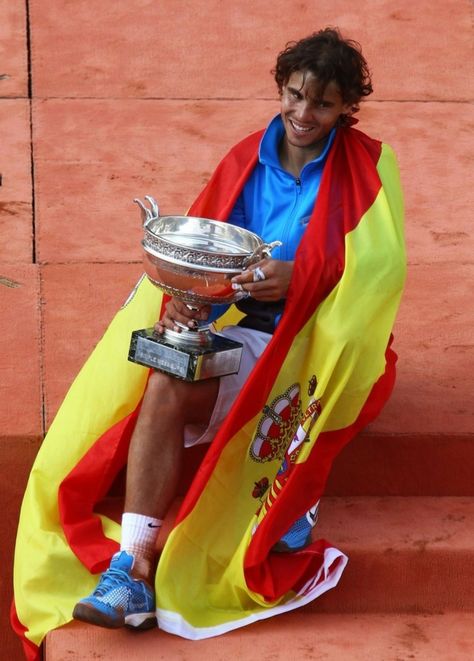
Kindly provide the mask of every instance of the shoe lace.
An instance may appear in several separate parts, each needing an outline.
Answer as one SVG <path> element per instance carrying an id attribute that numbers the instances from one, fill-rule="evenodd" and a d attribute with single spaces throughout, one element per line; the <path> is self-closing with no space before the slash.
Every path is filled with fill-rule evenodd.
<path id="1" fill-rule="evenodd" d="M 99 582 L 94 592 L 95 596 L 104 596 L 109 590 L 120 587 L 129 582 L 130 578 L 127 572 L 116 568 L 109 568 L 101 577 Z"/>

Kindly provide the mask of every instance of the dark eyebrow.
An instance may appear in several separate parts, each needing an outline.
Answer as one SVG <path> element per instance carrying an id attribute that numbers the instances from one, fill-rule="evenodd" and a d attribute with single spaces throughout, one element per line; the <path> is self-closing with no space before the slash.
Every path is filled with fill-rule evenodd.
<path id="1" fill-rule="evenodd" d="M 331 107 L 335 105 L 332 101 L 326 100 L 325 101 L 324 96 L 314 96 L 311 100 L 314 104 L 318 105 L 320 104 L 324 104 Z M 287 89 L 293 94 L 297 94 L 303 98 L 302 89 L 303 88 L 299 88 L 299 89 L 289 85 L 286 85 Z"/>
<path id="2" fill-rule="evenodd" d="M 298 89 L 294 87 L 290 86 L 287 85 L 287 88 L 290 92 L 300 94 L 298 95 L 302 96 L 301 88 Z"/>

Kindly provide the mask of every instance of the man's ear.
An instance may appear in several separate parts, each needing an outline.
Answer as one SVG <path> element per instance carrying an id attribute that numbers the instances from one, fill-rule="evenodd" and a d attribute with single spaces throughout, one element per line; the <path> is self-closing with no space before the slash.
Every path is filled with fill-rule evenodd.
<path id="1" fill-rule="evenodd" d="M 349 104 L 344 104 L 342 114 L 348 117 L 350 117 L 355 113 L 357 112 L 358 108 L 358 106 L 352 103 L 347 103 Z"/>

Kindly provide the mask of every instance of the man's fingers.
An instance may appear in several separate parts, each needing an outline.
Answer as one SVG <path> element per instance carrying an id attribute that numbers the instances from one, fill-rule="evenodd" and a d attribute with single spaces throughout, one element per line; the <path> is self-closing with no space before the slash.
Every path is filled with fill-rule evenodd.
<path id="1" fill-rule="evenodd" d="M 155 330 L 161 334 L 166 329 L 170 329 L 179 332 L 183 329 L 177 323 L 181 324 L 191 329 L 195 329 L 199 324 L 198 320 L 204 320 L 208 318 L 210 310 L 210 306 L 206 305 L 199 308 L 188 308 L 185 304 L 178 300 L 173 299 L 167 304 L 164 316 L 159 320 L 155 326 Z"/>
<path id="2" fill-rule="evenodd" d="M 169 318 L 164 317 L 160 321 L 155 324 L 154 328 L 158 333 L 162 334 L 166 329 L 173 330 L 177 332 L 181 332 L 181 328 L 177 325 L 176 325 L 175 321 Z"/>
<path id="3" fill-rule="evenodd" d="M 278 300 L 282 297 L 277 287 L 276 288 L 274 283 L 273 285 L 267 281 L 260 281 L 262 282 L 248 283 L 243 285 L 243 290 L 249 293 L 251 297 L 255 298 L 257 300 Z"/>

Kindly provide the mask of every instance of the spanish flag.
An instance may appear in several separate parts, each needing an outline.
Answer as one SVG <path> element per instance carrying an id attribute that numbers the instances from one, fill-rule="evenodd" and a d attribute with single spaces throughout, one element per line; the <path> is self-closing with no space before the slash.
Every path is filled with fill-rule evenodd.
<path id="1" fill-rule="evenodd" d="M 348 559 L 324 539 L 296 553 L 273 553 L 271 548 L 322 495 L 333 460 L 348 441 L 379 414 L 394 385 L 396 356 L 390 347 L 392 329 L 405 277 L 402 200 L 397 164 L 391 148 L 350 127 L 340 128 L 329 154 L 310 223 L 297 253 L 285 310 L 276 331 L 208 451 L 187 494 L 161 555 L 156 576 L 157 618 L 161 629 L 192 639 L 210 637 L 303 605 L 337 584 Z M 118 546 L 120 526 L 97 508 L 126 464 L 128 447 L 149 371 L 126 360 L 132 330 L 153 325 L 161 311 L 162 294 L 143 277 L 118 313 L 72 385 L 48 433 L 32 469 L 21 512 L 15 555 L 13 625 L 22 637 L 28 659 L 36 659 L 45 633 L 70 621 L 74 604 L 95 588 L 98 573 L 105 569 Z M 247 137 L 229 152 L 191 208 L 190 214 L 225 221 L 255 164 L 262 131 Z M 222 326 L 232 321 L 232 309 L 222 320 Z"/>

